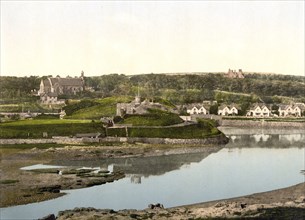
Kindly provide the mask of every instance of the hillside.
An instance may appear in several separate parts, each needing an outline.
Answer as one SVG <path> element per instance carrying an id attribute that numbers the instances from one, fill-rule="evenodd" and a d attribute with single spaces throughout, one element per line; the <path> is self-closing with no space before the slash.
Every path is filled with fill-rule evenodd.
<path id="1" fill-rule="evenodd" d="M 88 85 L 92 87 L 98 92 L 102 92 L 109 95 L 116 94 L 127 94 L 133 96 L 137 93 L 138 88 L 142 97 L 161 97 L 176 104 L 199 102 L 205 100 L 217 100 L 217 90 L 227 92 L 248 94 L 270 102 L 274 99 L 278 102 L 282 101 L 280 97 L 289 97 L 297 100 L 303 102 L 305 101 L 305 77 L 297 76 L 270 74 L 246 73 L 244 79 L 232 78 L 224 77 L 224 73 L 199 73 L 193 74 L 145 74 L 128 76 L 115 74 L 104 76 L 92 77 L 86 81 Z M 101 85 L 108 85 L 106 88 Z"/>
<path id="2" fill-rule="evenodd" d="M 85 77 L 86 86 L 91 88 L 95 92 L 81 92 L 76 98 L 81 99 L 88 98 L 92 99 L 110 97 L 133 96 L 139 92 L 142 97 L 153 98 L 158 97 L 176 104 L 199 102 L 206 100 L 216 100 L 221 103 L 224 102 L 219 96 L 217 91 L 246 94 L 250 95 L 255 99 L 270 103 L 276 102 L 279 103 L 293 100 L 299 102 L 305 102 L 305 77 L 301 76 L 270 74 L 248 73 L 244 73 L 245 79 L 223 77 L 224 73 L 175 73 L 171 74 L 144 74 L 127 76 L 122 74 L 114 74 L 90 77 Z M 28 98 L 32 95 L 33 90 L 38 90 L 41 77 L 0 77 L 0 104 L 4 105 L 25 102 L 37 102 Z M 109 106 L 107 110 L 106 105 L 102 108 L 91 106 L 88 113 L 104 111 L 106 115 L 113 112 L 113 107 Z M 79 111 L 74 117 L 82 119 L 86 112 Z M 28 110 L 33 111 L 38 109 L 33 104 L 29 104 Z M 21 111 L 22 107 L 20 105 L 12 108 L 17 111 Z M 10 108 L 2 106 L 3 111 Z M 100 117 L 98 113 L 95 118 Z"/>

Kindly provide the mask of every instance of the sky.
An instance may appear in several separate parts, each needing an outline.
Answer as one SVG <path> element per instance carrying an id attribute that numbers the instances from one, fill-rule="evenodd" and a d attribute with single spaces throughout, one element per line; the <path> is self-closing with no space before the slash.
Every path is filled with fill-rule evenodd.
<path id="1" fill-rule="evenodd" d="M 7 1 L 1 0 L 1 76 L 42 76 L 46 75 L 79 76 L 83 69 L 85 76 L 96 76 L 113 73 L 126 74 L 159 73 L 190 72 L 225 72 L 229 69 L 241 69 L 245 72 L 263 72 L 296 75 L 304 75 L 304 1 L 147 1 Z"/>

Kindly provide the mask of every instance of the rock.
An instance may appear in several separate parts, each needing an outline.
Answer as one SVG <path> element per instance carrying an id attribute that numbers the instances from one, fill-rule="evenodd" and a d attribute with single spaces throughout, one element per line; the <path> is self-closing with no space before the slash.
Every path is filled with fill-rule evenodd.
<path id="1" fill-rule="evenodd" d="M 242 209 L 246 208 L 247 207 L 247 203 L 241 203 L 240 206 Z"/>
<path id="2" fill-rule="evenodd" d="M 156 204 L 149 204 L 148 207 L 150 209 L 164 209 L 164 206 L 162 204 L 158 203 Z"/>
<path id="3" fill-rule="evenodd" d="M 56 220 L 55 215 L 54 214 L 50 214 L 50 215 L 44 217 L 40 219 L 37 220 Z"/>
<path id="4" fill-rule="evenodd" d="M 48 192 L 55 193 L 59 193 L 61 188 L 61 185 L 53 185 L 55 186 L 50 186 L 42 187 L 38 189 L 38 192 Z"/>

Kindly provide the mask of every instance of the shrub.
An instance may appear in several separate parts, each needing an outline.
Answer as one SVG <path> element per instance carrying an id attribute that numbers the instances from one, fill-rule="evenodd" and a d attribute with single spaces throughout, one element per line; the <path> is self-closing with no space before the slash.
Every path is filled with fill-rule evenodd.
<path id="1" fill-rule="evenodd" d="M 74 104 L 68 105 L 63 108 L 68 116 L 72 115 L 75 112 L 81 109 L 82 109 L 94 106 L 99 104 L 99 103 L 88 99 L 84 99 L 86 100 L 83 100 L 79 102 Z"/>

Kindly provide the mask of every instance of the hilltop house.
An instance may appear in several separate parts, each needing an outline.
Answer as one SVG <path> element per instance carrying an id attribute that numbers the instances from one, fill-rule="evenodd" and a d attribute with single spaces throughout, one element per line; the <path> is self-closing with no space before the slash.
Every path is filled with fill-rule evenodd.
<path id="1" fill-rule="evenodd" d="M 62 78 L 58 76 L 56 77 L 49 77 L 46 79 L 41 80 L 40 87 L 38 94 L 40 97 L 41 102 L 45 104 L 60 104 L 58 103 L 63 101 L 61 99 L 61 101 L 57 99 L 58 95 L 74 95 L 78 92 L 80 92 L 84 90 L 84 74 L 83 70 L 81 73 L 81 77 L 77 77 L 73 78 L 72 77 Z"/>
<path id="2" fill-rule="evenodd" d="M 142 102 L 141 103 L 141 98 L 138 94 L 133 101 L 129 103 L 117 103 L 116 111 L 116 115 L 121 117 L 125 115 L 126 114 L 146 114 L 148 113 L 148 109 L 159 109 L 164 111 L 168 111 L 168 109 L 161 104 L 160 103 L 150 102 L 150 101 L 146 99 Z"/>
<path id="3" fill-rule="evenodd" d="M 239 107 L 237 105 L 233 104 L 229 105 L 221 105 L 218 109 L 218 115 L 225 116 L 229 116 L 238 115 Z"/>
<path id="4" fill-rule="evenodd" d="M 244 76 L 242 70 L 243 69 L 239 69 L 237 73 L 236 70 L 233 70 L 229 69 L 227 73 L 226 72 L 225 77 L 232 78 L 244 78 Z"/>
<path id="5" fill-rule="evenodd" d="M 254 104 L 250 109 L 247 114 L 247 116 L 260 117 L 270 117 L 272 115 L 271 112 L 271 108 L 265 104 L 263 103 L 256 103 L 258 104 Z"/>
<path id="6" fill-rule="evenodd" d="M 305 109 L 303 105 L 292 104 L 290 105 L 279 105 L 279 110 L 278 108 L 279 114 L 279 116 L 282 117 L 301 117 L 302 115 L 302 111 L 304 111 L 304 109 Z"/>
<path id="7" fill-rule="evenodd" d="M 195 104 L 190 104 L 186 106 L 187 113 L 192 114 L 190 115 L 198 114 L 202 114 L 206 115 L 210 113 L 209 112 L 207 108 L 202 105 L 204 104 L 197 103 L 193 103 Z"/>

